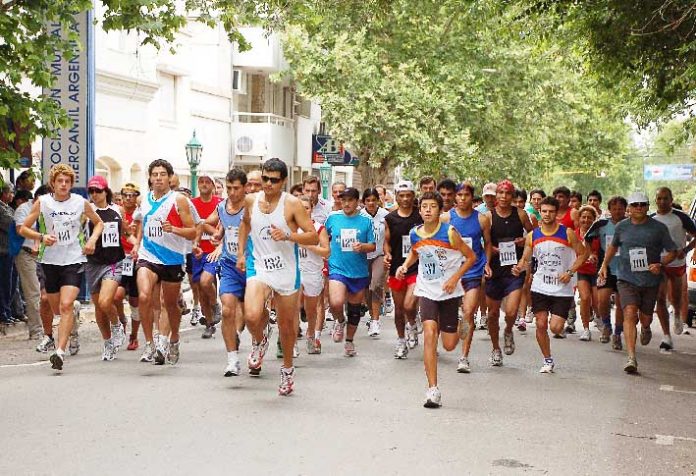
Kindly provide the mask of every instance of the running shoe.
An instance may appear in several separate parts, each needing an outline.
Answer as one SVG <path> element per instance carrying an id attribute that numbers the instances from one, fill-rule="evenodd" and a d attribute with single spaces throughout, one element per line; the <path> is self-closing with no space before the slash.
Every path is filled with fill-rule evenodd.
<path id="1" fill-rule="evenodd" d="M 394 358 L 399 359 L 406 359 L 408 355 L 409 350 L 405 340 L 398 339 L 395 347 Z"/>
<path id="2" fill-rule="evenodd" d="M 277 322 L 277 313 L 275 309 L 270 309 L 269 314 L 269 323 L 275 325 Z"/>
<path id="3" fill-rule="evenodd" d="M 457 371 L 459 373 L 470 373 L 471 370 L 468 358 L 464 356 L 460 356 L 458 360 Z"/>
<path id="4" fill-rule="evenodd" d="M 249 369 L 249 372 L 251 375 L 258 376 L 260 372 L 264 357 L 268 349 L 269 345 L 269 341 L 270 333 L 264 335 L 263 340 L 259 343 L 252 343 L 252 349 L 247 359 L 247 365 Z"/>
<path id="5" fill-rule="evenodd" d="M 670 336 L 664 336 L 659 346 L 660 351 L 666 352 L 670 352 L 674 349 L 672 340 Z"/>
<path id="6" fill-rule="evenodd" d="M 127 347 L 127 350 L 132 351 L 137 350 L 139 346 L 139 344 L 138 340 L 136 336 L 130 335 L 129 338 L 129 343 Z"/>
<path id="7" fill-rule="evenodd" d="M 344 356 L 349 357 L 353 357 L 357 355 L 357 352 L 356 352 L 354 343 L 346 341 L 344 345 Z"/>
<path id="8" fill-rule="evenodd" d="M 226 377 L 239 376 L 241 372 L 241 367 L 240 362 L 238 358 L 232 358 L 228 357 L 228 360 L 224 375 Z"/>
<path id="9" fill-rule="evenodd" d="M 407 342 L 409 349 L 414 349 L 418 344 L 418 335 L 416 325 L 411 325 L 410 323 L 406 323 L 405 331 Z"/>
<path id="10" fill-rule="evenodd" d="M 166 357 L 168 352 L 167 346 L 168 347 L 167 337 L 161 335 L 156 339 L 155 346 L 155 350 L 154 361 L 155 365 L 164 365 L 166 361 Z"/>
<path id="11" fill-rule="evenodd" d="M 377 320 L 371 320 L 369 323 L 368 332 L 368 336 L 375 338 L 380 336 L 381 332 L 381 321 Z"/>
<path id="12" fill-rule="evenodd" d="M 479 318 L 479 322 L 478 329 L 482 330 L 486 330 L 487 328 L 488 318 L 487 314 L 481 314 Z"/>
<path id="13" fill-rule="evenodd" d="M 579 339 L 581 341 L 591 341 L 591 332 L 589 328 L 587 328 L 586 330 L 585 328 Z"/>
<path id="14" fill-rule="evenodd" d="M 279 395 L 284 396 L 288 396 L 293 392 L 294 388 L 294 372 L 296 368 L 292 367 L 288 369 L 281 367 L 280 371 L 281 381 L 279 388 Z"/>
<path id="15" fill-rule="evenodd" d="M 647 327 L 641 326 L 640 339 L 641 345 L 645 346 L 649 344 L 652 338 L 652 332 L 650 328 L 651 327 Z"/>
<path id="16" fill-rule="evenodd" d="M 544 362 L 539 372 L 542 373 L 553 373 L 554 371 L 554 363 L 553 359 L 544 359 Z"/>
<path id="17" fill-rule="evenodd" d="M 37 345 L 35 350 L 38 352 L 45 353 L 55 350 L 55 342 L 53 336 L 44 335 L 40 343 Z"/>
<path id="18" fill-rule="evenodd" d="M 573 321 L 573 323 L 568 322 L 565 327 L 565 332 L 569 334 L 574 334 L 576 331 L 575 325 Z"/>
<path id="19" fill-rule="evenodd" d="M 516 319 L 515 325 L 520 332 L 526 332 L 527 328 L 525 319 L 521 316 L 518 316 Z"/>
<path id="20" fill-rule="evenodd" d="M 191 313 L 191 311 L 183 297 L 183 294 L 180 293 L 177 302 L 179 308 L 182 316 Z"/>
<path id="21" fill-rule="evenodd" d="M 504 353 L 507 355 L 511 355 L 514 353 L 515 349 L 514 336 L 512 332 L 508 333 L 504 331 Z"/>
<path id="22" fill-rule="evenodd" d="M 622 343 L 621 336 L 615 334 L 611 336 L 613 350 L 621 351 L 623 348 Z"/>
<path id="23" fill-rule="evenodd" d="M 553 337 L 556 339 L 565 339 L 566 337 L 566 333 L 564 329 L 562 332 L 558 334 L 554 334 Z"/>
<path id="24" fill-rule="evenodd" d="M 577 315 L 576 314 L 576 309 L 574 304 L 569 311 L 567 320 L 566 325 L 566 332 L 571 334 L 576 332 L 575 324 Z"/>
<path id="25" fill-rule="evenodd" d="M 58 349 L 50 356 L 50 361 L 52 365 L 52 369 L 57 370 L 62 370 L 64 362 L 65 355 L 64 352 L 63 352 Z"/>
<path id="26" fill-rule="evenodd" d="M 167 362 L 172 365 L 176 365 L 178 363 L 180 356 L 180 341 L 170 343 L 167 347 L 168 352 L 167 353 Z"/>
<path id="27" fill-rule="evenodd" d="M 630 355 L 624 367 L 624 371 L 631 374 L 637 372 L 637 361 L 635 357 L 632 357 Z"/>
<path id="28" fill-rule="evenodd" d="M 146 342 L 143 353 L 142 353 L 140 358 L 140 362 L 153 362 L 155 352 L 154 347 L 152 342 Z"/>
<path id="29" fill-rule="evenodd" d="M 681 335 L 683 332 L 684 328 L 684 324 L 681 319 L 677 316 L 674 316 L 673 329 L 675 335 Z"/>
<path id="30" fill-rule="evenodd" d="M 385 297 L 384 308 L 384 313 L 387 314 L 391 314 L 394 310 L 394 308 L 392 296 L 390 292 L 387 292 Z"/>
<path id="31" fill-rule="evenodd" d="M 204 339 L 208 339 L 212 338 L 216 331 L 216 327 L 213 325 L 208 325 L 210 326 L 206 326 L 201 336 Z"/>
<path id="32" fill-rule="evenodd" d="M 106 339 L 103 344 L 102 361 L 113 361 L 115 357 L 114 345 L 113 344 L 112 339 Z"/>
<path id="33" fill-rule="evenodd" d="M 532 308 L 528 306 L 526 311 L 525 318 L 525 322 L 529 324 L 530 323 L 532 323 L 534 319 L 534 315 L 531 309 Z"/>
<path id="34" fill-rule="evenodd" d="M 441 405 L 441 393 L 438 387 L 431 387 L 427 390 L 424 405 L 425 408 L 439 408 Z"/>
<path id="35" fill-rule="evenodd" d="M 214 325 L 216 325 L 221 322 L 222 314 L 221 304 L 218 302 L 216 302 L 214 308 Z"/>
<path id="36" fill-rule="evenodd" d="M 612 335 L 611 334 L 611 330 L 612 329 L 607 326 L 603 326 L 601 330 L 600 343 L 604 343 L 602 344 L 608 343 L 611 339 Z"/>
<path id="37" fill-rule="evenodd" d="M 119 322 L 115 325 L 111 325 L 112 340 L 114 348 L 117 350 L 122 347 L 125 342 L 125 333 L 123 327 Z"/>
<path id="38" fill-rule="evenodd" d="M 331 335 L 332 333 L 332 338 L 335 343 L 339 343 L 343 341 L 345 333 L 345 322 L 334 321 L 333 329 Z"/>
<path id="39" fill-rule="evenodd" d="M 73 332 L 70 336 L 69 341 L 69 348 L 68 346 L 69 354 L 72 356 L 76 355 L 79 352 L 80 348 L 79 337 L 77 332 Z"/>
<path id="40" fill-rule="evenodd" d="M 502 366 L 503 364 L 503 357 L 501 352 L 500 349 L 494 349 L 491 353 L 490 359 L 489 359 L 491 367 L 492 366 Z"/>
<path id="41" fill-rule="evenodd" d="M 309 339 L 309 337 L 306 341 L 306 346 L 307 354 L 311 355 L 315 354 L 319 354 L 321 353 L 320 346 L 317 350 L 317 345 L 318 339 Z"/>
<path id="42" fill-rule="evenodd" d="M 293 358 L 298 358 L 300 355 L 299 348 L 297 342 L 295 342 L 293 349 Z"/>
<path id="43" fill-rule="evenodd" d="M 194 306 L 191 312 L 190 325 L 194 326 L 198 325 L 201 317 L 201 312 L 200 307 Z"/>

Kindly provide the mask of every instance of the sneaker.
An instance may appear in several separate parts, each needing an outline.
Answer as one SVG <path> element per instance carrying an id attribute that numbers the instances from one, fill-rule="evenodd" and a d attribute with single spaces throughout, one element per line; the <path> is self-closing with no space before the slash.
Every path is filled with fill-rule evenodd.
<path id="1" fill-rule="evenodd" d="M 331 335 L 332 333 L 332 338 L 335 343 L 339 343 L 343 341 L 345 332 L 345 322 L 334 321 L 333 329 Z"/>
<path id="2" fill-rule="evenodd" d="M 191 311 L 183 297 L 183 294 L 180 294 L 177 301 L 178 306 L 181 312 L 181 316 L 191 313 Z"/>
<path id="3" fill-rule="evenodd" d="M 553 359 L 544 359 L 544 362 L 539 372 L 542 373 L 553 373 L 554 371 L 554 363 Z"/>
<path id="4" fill-rule="evenodd" d="M 206 326 L 201 336 L 204 339 L 208 339 L 212 338 L 216 331 L 216 327 L 213 325 L 208 325 L 210 326 Z"/>
<path id="5" fill-rule="evenodd" d="M 566 332 L 571 334 L 576 332 L 575 324 L 577 316 L 575 306 L 573 305 L 569 311 L 569 312 L 566 324 Z"/>
<path id="6" fill-rule="evenodd" d="M 155 348 L 154 361 L 155 365 L 164 365 L 168 351 L 167 347 L 168 347 L 167 337 L 160 335 L 156 340 L 155 344 Z"/>
<path id="7" fill-rule="evenodd" d="M 673 330 L 675 335 L 681 335 L 683 332 L 684 327 L 684 323 L 682 321 L 678 316 L 674 316 L 673 326 Z"/>
<path id="8" fill-rule="evenodd" d="M 69 340 L 69 348 L 68 346 L 69 354 L 72 356 L 76 355 L 79 352 L 80 348 L 79 338 L 78 334 L 75 332 L 71 334 Z"/>
<path id="9" fill-rule="evenodd" d="M 525 319 L 521 316 L 518 316 L 515 321 L 515 325 L 520 332 L 526 332 L 527 327 Z"/>
<path id="10" fill-rule="evenodd" d="M 146 342 L 144 350 L 140 358 L 140 362 L 153 362 L 155 353 L 154 346 L 152 342 Z"/>
<path id="11" fill-rule="evenodd" d="M 479 319 L 479 322 L 478 329 L 482 330 L 486 330 L 487 328 L 487 324 L 488 318 L 487 314 L 482 314 Z"/>
<path id="12" fill-rule="evenodd" d="M 221 313 L 222 311 L 221 306 L 219 302 L 216 302 L 214 308 L 214 323 L 212 324 L 216 325 L 221 322 L 222 315 Z"/>
<path id="13" fill-rule="evenodd" d="M 44 335 L 40 343 L 37 345 L 35 350 L 38 352 L 45 353 L 55 350 L 55 342 L 53 336 Z"/>
<path id="14" fill-rule="evenodd" d="M 579 339 L 581 341 L 591 341 L 591 332 L 589 328 L 584 330 Z"/>
<path id="15" fill-rule="evenodd" d="M 357 352 L 356 352 L 354 343 L 346 341 L 344 345 L 344 356 L 349 357 L 353 357 L 357 355 Z"/>
<path id="16" fill-rule="evenodd" d="M 321 353 L 320 346 L 318 350 L 316 345 L 317 339 L 309 339 L 309 337 L 306 341 L 306 346 L 307 354 L 311 355 L 315 354 L 319 354 Z"/>
<path id="17" fill-rule="evenodd" d="M 371 320 L 369 323 L 368 332 L 368 336 L 375 338 L 380 336 L 381 332 L 381 321 L 377 320 Z"/>
<path id="18" fill-rule="evenodd" d="M 201 312 L 200 307 L 192 307 L 194 308 L 191 311 L 190 325 L 194 326 L 198 325 L 201 317 Z"/>
<path id="19" fill-rule="evenodd" d="M 293 392 L 294 388 L 294 367 L 287 369 L 282 366 L 280 370 L 281 382 L 279 388 L 279 395 L 283 396 L 287 396 Z"/>
<path id="20" fill-rule="evenodd" d="M 62 370 L 64 361 L 64 352 L 60 351 L 60 353 L 57 349 L 50 357 L 50 361 L 52 365 L 52 369 L 57 370 Z"/>
<path id="21" fill-rule="evenodd" d="M 659 346 L 660 351 L 669 352 L 670 352 L 674 349 L 672 340 L 670 336 L 664 336 Z"/>
<path id="22" fill-rule="evenodd" d="M 393 301 L 391 293 L 387 292 L 385 297 L 384 308 L 384 313 L 387 314 L 391 314 L 394 310 Z"/>
<path id="23" fill-rule="evenodd" d="M 622 343 L 621 336 L 615 334 L 611 336 L 612 346 L 613 350 L 621 351 L 623 348 Z"/>
<path id="24" fill-rule="evenodd" d="M 167 347 L 168 352 L 167 353 L 167 362 L 172 365 L 176 365 L 178 363 L 180 356 L 180 341 L 170 343 Z"/>
<path id="25" fill-rule="evenodd" d="M 458 359 L 457 372 L 460 373 L 470 373 L 471 369 L 470 370 L 470 365 L 467 357 L 463 356 L 462 356 Z"/>
<path id="26" fill-rule="evenodd" d="M 395 347 L 394 358 L 399 359 L 406 359 L 408 355 L 408 347 L 405 341 L 406 340 L 398 340 L 396 345 Z"/>
<path id="27" fill-rule="evenodd" d="M 123 327 L 119 322 L 115 325 L 111 326 L 112 340 L 114 348 L 117 350 L 124 345 L 125 341 L 125 333 Z"/>
<path id="28" fill-rule="evenodd" d="M 565 328 L 565 332 L 569 334 L 574 334 L 576 331 L 575 324 L 573 323 L 567 323 Z"/>
<path id="29" fill-rule="evenodd" d="M 422 334 L 423 332 L 423 327 L 422 318 L 421 320 L 420 312 L 418 312 L 416 316 L 415 323 L 415 329 L 417 334 Z"/>
<path id="30" fill-rule="evenodd" d="M 441 393 L 438 387 L 430 387 L 426 393 L 426 397 L 424 403 L 424 408 L 439 408 L 441 405 Z"/>
<path id="31" fill-rule="evenodd" d="M 496 349 L 491 352 L 491 355 L 489 360 L 491 365 L 492 366 L 502 366 L 503 364 L 503 357 L 501 352 L 500 349 Z"/>
<path id="32" fill-rule="evenodd" d="M 600 343 L 604 343 L 602 344 L 608 343 L 611 339 L 612 335 L 611 334 L 611 328 L 607 327 L 608 326 L 603 326 L 601 330 Z"/>
<path id="33" fill-rule="evenodd" d="M 514 337 L 512 332 L 508 333 L 504 331 L 504 351 L 506 355 L 511 355 L 514 353 L 515 349 Z"/>
<path id="34" fill-rule="evenodd" d="M 269 347 L 269 338 L 271 334 L 268 330 L 271 328 L 267 328 L 267 334 L 265 335 L 260 343 L 252 343 L 252 349 L 247 359 L 247 364 L 250 375 L 258 376 L 260 372 L 264 357 Z"/>
<path id="35" fill-rule="evenodd" d="M 641 326 L 640 339 L 640 344 L 644 346 L 649 344 L 652 338 L 652 332 L 650 328 Z"/>
<path id="36" fill-rule="evenodd" d="M 113 361 L 115 357 L 115 352 L 114 345 L 112 341 L 113 337 L 112 339 L 108 339 L 104 341 L 103 346 L 103 350 L 101 360 L 104 361 Z"/>
<path id="37" fill-rule="evenodd" d="M 239 376 L 241 372 L 241 366 L 240 362 L 238 358 L 229 358 L 228 356 L 228 360 L 224 375 L 226 377 Z"/>
<path id="38" fill-rule="evenodd" d="M 293 358 L 298 358 L 300 355 L 299 348 L 297 342 L 294 344 L 293 351 Z"/>
<path id="39" fill-rule="evenodd" d="M 530 323 L 532 323 L 534 319 L 534 315 L 531 309 L 531 307 L 528 307 L 525 316 L 525 322 L 529 324 Z"/>
<path id="40" fill-rule="evenodd" d="M 277 322 L 277 313 L 275 309 L 271 309 L 269 312 L 269 323 L 273 325 L 275 325 Z"/>
<path id="41" fill-rule="evenodd" d="M 127 347 L 127 350 L 132 351 L 137 350 L 139 346 L 139 344 L 138 340 L 136 336 L 130 335 L 129 338 L 129 343 Z"/>
<path id="42" fill-rule="evenodd" d="M 410 350 L 414 348 L 418 345 L 418 336 L 417 329 L 416 325 L 411 325 L 410 323 L 406 323 L 405 333 L 406 333 L 407 344 Z"/>
<path id="43" fill-rule="evenodd" d="M 554 334 L 553 337 L 556 339 L 565 339 L 566 337 L 566 333 L 564 329 L 562 332 L 558 334 Z"/>
<path id="44" fill-rule="evenodd" d="M 624 367 L 624 371 L 627 373 L 636 373 L 637 371 L 637 361 L 635 357 L 629 357 Z"/>

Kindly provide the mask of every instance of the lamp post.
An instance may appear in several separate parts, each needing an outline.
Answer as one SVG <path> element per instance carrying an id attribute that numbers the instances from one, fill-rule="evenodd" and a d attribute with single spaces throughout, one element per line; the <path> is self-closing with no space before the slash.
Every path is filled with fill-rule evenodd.
<path id="1" fill-rule="evenodd" d="M 328 190 L 331 178 L 332 167 L 325 156 L 323 163 L 319 166 L 321 184 L 322 186 L 322 194 L 324 200 L 328 199 Z"/>
<path id="2" fill-rule="evenodd" d="M 197 169 L 201 159 L 203 147 L 196 137 L 196 133 L 194 128 L 192 139 L 185 145 L 187 161 L 190 168 L 192 198 L 197 196 Z"/>

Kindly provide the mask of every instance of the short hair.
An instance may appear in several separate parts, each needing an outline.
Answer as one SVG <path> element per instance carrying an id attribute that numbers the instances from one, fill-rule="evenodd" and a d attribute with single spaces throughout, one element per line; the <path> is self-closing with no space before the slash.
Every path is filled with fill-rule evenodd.
<path id="1" fill-rule="evenodd" d="M 72 183 L 74 184 L 76 175 L 72 167 L 61 163 L 62 164 L 57 164 L 51 167 L 49 174 L 49 183 L 53 184 L 58 175 L 66 175 L 70 178 Z"/>
<path id="2" fill-rule="evenodd" d="M 419 201 L 421 205 L 425 200 L 434 200 L 437 202 L 439 209 L 442 209 L 444 205 L 443 200 L 440 194 L 436 192 L 424 192 Z"/>
<path id="3" fill-rule="evenodd" d="M 347 187 L 347 185 L 344 181 L 340 181 L 340 180 L 333 183 L 332 182 L 331 188 L 332 190 L 334 186 L 338 185 L 342 185 L 343 187 Z"/>
<path id="4" fill-rule="evenodd" d="M 597 213 L 596 209 L 592 206 L 588 205 L 584 205 L 579 209 L 578 216 L 581 216 L 584 212 L 588 212 L 592 214 L 595 220 L 597 217 Z"/>
<path id="5" fill-rule="evenodd" d="M 559 203 L 557 199 L 552 196 L 548 196 L 543 198 L 540 204 L 540 207 L 544 205 L 548 205 L 553 206 L 556 210 L 556 212 L 559 208 Z"/>
<path id="6" fill-rule="evenodd" d="M 577 191 L 571 191 L 570 195 L 568 196 L 571 198 L 577 198 L 580 203 L 582 203 L 582 201 L 583 197 L 581 193 Z"/>
<path id="7" fill-rule="evenodd" d="M 456 185 L 455 183 L 452 179 L 446 178 L 444 179 L 443 179 L 438 183 L 436 188 L 438 191 L 443 188 L 447 190 L 454 191 L 456 190 Z"/>
<path id="8" fill-rule="evenodd" d="M 235 181 L 239 181 L 241 185 L 246 185 L 247 181 L 247 175 L 245 171 L 241 168 L 235 167 L 228 171 L 226 175 L 226 181 L 230 183 L 234 183 Z"/>
<path id="9" fill-rule="evenodd" d="M 559 186 L 553 190 L 552 194 L 554 197 L 558 194 L 562 194 L 566 196 L 566 197 L 570 197 L 570 193 L 571 193 L 569 188 L 565 186 Z"/>
<path id="10" fill-rule="evenodd" d="M 527 200 L 527 193 L 525 189 L 516 189 L 513 195 L 514 198 L 521 198 L 525 203 Z"/>
<path id="11" fill-rule="evenodd" d="M 423 185 L 430 183 L 436 184 L 436 183 L 435 179 L 431 176 L 425 176 L 421 178 L 419 182 L 419 188 L 422 188 Z"/>
<path id="12" fill-rule="evenodd" d="M 15 202 L 19 200 L 31 200 L 33 197 L 32 192 L 27 190 L 20 190 L 15 193 L 15 197 L 14 198 Z"/>
<path id="13" fill-rule="evenodd" d="M 262 167 L 262 172 L 280 172 L 280 178 L 283 179 L 287 178 L 288 174 L 288 170 L 287 165 L 280 159 L 275 157 L 269 159 L 265 162 Z"/>
<path id="14" fill-rule="evenodd" d="M 624 197 L 620 196 L 614 196 L 608 201 L 607 205 L 610 209 L 613 205 L 617 204 L 621 204 L 622 205 L 626 208 L 628 207 L 628 203 L 626 199 Z"/>
<path id="15" fill-rule="evenodd" d="M 290 194 L 294 194 L 298 191 L 301 195 L 303 191 L 303 185 L 300 183 L 293 185 L 290 189 Z"/>
<path id="16" fill-rule="evenodd" d="M 473 184 L 468 181 L 465 181 L 456 186 L 456 192 L 460 192 L 460 191 L 465 189 L 469 191 L 472 196 L 475 194 L 475 190 Z M 482 198 L 478 197 L 480 201 L 480 199 Z"/>
<path id="17" fill-rule="evenodd" d="M 37 198 L 43 195 L 49 194 L 52 193 L 52 188 L 51 186 L 47 184 L 42 184 L 35 192 L 34 197 Z"/>
<path id="18" fill-rule="evenodd" d="M 542 199 L 546 197 L 546 194 L 544 190 L 539 188 L 535 188 L 537 189 L 532 189 L 529 193 L 529 195 L 530 199 L 533 195 L 537 194 L 541 195 Z"/>
<path id="19" fill-rule="evenodd" d="M 170 162 L 164 159 L 156 159 L 149 164 L 148 169 L 148 175 L 151 175 L 154 168 L 157 167 L 164 167 L 169 177 L 175 174 L 172 166 Z"/>
<path id="20" fill-rule="evenodd" d="M 365 200 L 371 196 L 375 197 L 379 202 L 380 198 L 379 193 L 376 187 L 372 188 L 368 188 L 363 191 L 362 197 L 362 201 L 365 202 Z"/>
<path id="21" fill-rule="evenodd" d="M 673 200 L 673 195 L 671 189 L 668 187 L 660 187 L 656 190 L 656 194 L 660 193 L 661 192 L 666 192 L 668 193 L 671 200 Z"/>
<path id="22" fill-rule="evenodd" d="M 587 195 L 588 201 L 590 197 L 597 197 L 600 202 L 602 201 L 602 196 L 600 192 L 596 190 L 593 190 Z"/>
<path id="23" fill-rule="evenodd" d="M 305 202 L 310 204 L 310 206 L 312 205 L 311 201 L 311 197 L 310 197 L 306 195 L 302 195 L 298 196 L 298 198 L 300 201 Z"/>
<path id="24" fill-rule="evenodd" d="M 321 183 L 318 177 L 312 175 L 308 175 L 303 179 L 302 184 L 303 188 L 305 185 L 317 183 L 319 189 L 321 190 Z"/>

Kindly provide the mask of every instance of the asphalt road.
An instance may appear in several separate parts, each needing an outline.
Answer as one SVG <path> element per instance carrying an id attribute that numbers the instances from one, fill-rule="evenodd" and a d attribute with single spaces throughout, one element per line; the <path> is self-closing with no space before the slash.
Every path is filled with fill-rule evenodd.
<path id="1" fill-rule="evenodd" d="M 485 331 L 476 332 L 471 358 L 473 373 L 465 375 L 455 373 L 457 354 L 441 352 L 440 379 L 444 407 L 433 411 L 421 407 L 426 386 L 420 347 L 402 361 L 391 358 L 395 334 L 391 319 L 386 320 L 381 340 L 369 339 L 363 326 L 356 341 L 358 356 L 351 359 L 342 356 L 342 346 L 323 336 L 323 355 L 307 356 L 301 340 L 302 355 L 297 361 L 295 394 L 286 398 L 277 396 L 279 362 L 270 351 L 261 378 L 222 376 L 226 360 L 221 336 L 202 341 L 199 328 L 184 333 L 179 365 L 159 367 L 138 362 L 139 352 L 122 351 L 115 362 L 100 362 L 100 346 L 94 324 L 82 325 L 82 352 L 68 360 L 62 374 L 55 373 L 28 341 L 0 339 L 1 474 L 169 474 L 308 474 L 399 474 L 695 474 L 696 468 L 696 331 L 674 338 L 678 351 L 668 355 L 658 353 L 660 331 L 654 322 L 654 342 L 638 351 L 640 375 L 630 376 L 622 371 L 626 355 L 596 341 L 581 343 L 577 335 L 551 342 L 557 365 L 555 375 L 539 375 L 541 359 L 532 330 L 523 335 L 517 333 L 517 350 L 500 369 L 488 366 L 490 347 Z M 242 341 L 242 359 L 251 347 L 247 334 Z"/>

